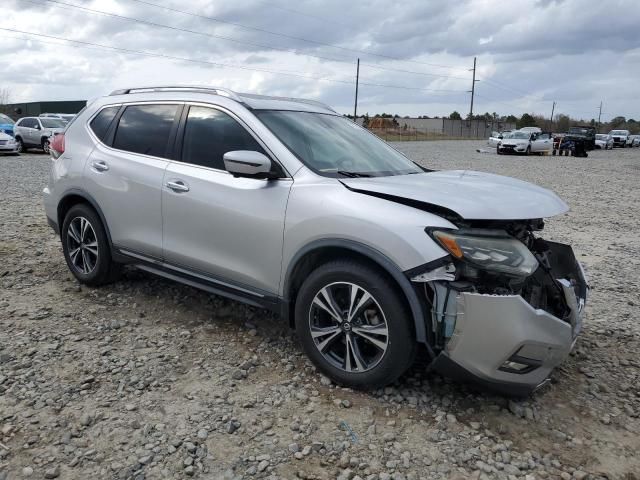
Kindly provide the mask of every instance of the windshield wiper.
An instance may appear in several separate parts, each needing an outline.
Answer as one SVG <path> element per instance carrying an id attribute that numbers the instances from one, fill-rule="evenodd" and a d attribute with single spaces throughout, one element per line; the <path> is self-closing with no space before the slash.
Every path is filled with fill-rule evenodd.
<path id="1" fill-rule="evenodd" d="M 355 178 L 372 177 L 372 175 L 370 174 L 365 173 L 361 172 L 355 172 L 342 170 L 338 170 L 335 172 L 346 177 Z"/>

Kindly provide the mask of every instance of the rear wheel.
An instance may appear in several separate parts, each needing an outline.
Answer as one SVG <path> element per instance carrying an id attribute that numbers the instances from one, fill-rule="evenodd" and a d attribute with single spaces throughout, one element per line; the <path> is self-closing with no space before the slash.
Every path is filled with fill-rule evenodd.
<path id="1" fill-rule="evenodd" d="M 110 249 L 105 230 L 99 217 L 93 208 L 86 204 L 78 204 L 71 208 L 65 217 L 61 233 L 61 237 L 65 259 L 69 268 L 75 277 L 82 283 L 93 286 L 98 286 L 112 281 L 116 279 L 120 270 L 120 266 L 112 261 Z"/>
<path id="2" fill-rule="evenodd" d="M 395 285 L 376 269 L 354 261 L 340 260 L 323 265 L 309 275 L 301 287 L 296 301 L 295 312 L 296 329 L 304 349 L 315 365 L 325 374 L 339 384 L 357 388 L 377 388 L 391 383 L 404 373 L 414 360 L 416 343 L 410 321 L 410 316 Z"/>

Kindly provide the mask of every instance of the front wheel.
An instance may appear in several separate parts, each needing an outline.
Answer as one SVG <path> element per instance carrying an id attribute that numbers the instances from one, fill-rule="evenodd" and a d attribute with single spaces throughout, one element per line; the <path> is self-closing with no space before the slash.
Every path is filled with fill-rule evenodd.
<path id="1" fill-rule="evenodd" d="M 61 235 L 63 250 L 66 262 L 73 275 L 82 283 L 92 286 L 98 286 L 114 280 L 120 271 L 119 265 L 112 261 L 110 249 L 106 233 L 101 221 L 95 210 L 86 204 L 79 204 L 72 207 L 66 215 L 63 224 Z"/>
<path id="2" fill-rule="evenodd" d="M 309 275 L 301 287 L 296 301 L 295 312 L 296 329 L 304 350 L 318 369 L 339 384 L 361 389 L 382 387 L 396 380 L 412 363 L 415 357 L 416 343 L 409 313 L 396 286 L 376 269 L 356 261 L 340 260 L 323 265 Z"/>
<path id="3" fill-rule="evenodd" d="M 528 146 L 525 152 L 525 155 L 529 156 L 531 153 L 531 148 L 532 147 Z"/>
<path id="4" fill-rule="evenodd" d="M 49 139 L 43 139 L 41 145 L 41 147 L 44 153 L 47 154 L 49 153 L 50 147 L 50 143 Z"/>
<path id="5" fill-rule="evenodd" d="M 21 138 L 17 138 L 16 140 L 17 146 L 17 153 L 24 153 L 25 151 L 24 143 L 23 142 Z"/>

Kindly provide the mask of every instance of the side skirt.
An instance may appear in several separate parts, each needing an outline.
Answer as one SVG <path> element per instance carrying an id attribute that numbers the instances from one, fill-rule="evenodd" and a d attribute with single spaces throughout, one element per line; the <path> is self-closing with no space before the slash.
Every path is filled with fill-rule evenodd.
<path id="1" fill-rule="evenodd" d="M 196 288 L 259 308 L 263 308 L 281 315 L 284 300 L 279 297 L 241 287 L 219 279 L 167 263 L 160 260 L 122 249 L 118 249 L 118 260 L 126 259 L 126 263 L 141 270 Z"/>

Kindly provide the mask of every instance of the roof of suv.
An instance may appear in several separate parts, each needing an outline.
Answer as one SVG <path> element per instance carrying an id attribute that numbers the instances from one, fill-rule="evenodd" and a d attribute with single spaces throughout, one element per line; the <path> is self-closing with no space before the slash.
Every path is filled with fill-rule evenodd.
<path id="1" fill-rule="evenodd" d="M 123 89 L 113 91 L 109 96 L 116 96 L 132 94 L 151 94 L 165 92 L 180 92 L 200 94 L 219 95 L 238 102 L 251 109 L 260 110 L 279 110 L 306 111 L 336 114 L 335 110 L 323 103 L 313 100 L 286 97 L 270 96 L 236 92 L 222 87 L 178 86 L 156 86 L 152 87 L 143 87 Z"/>

